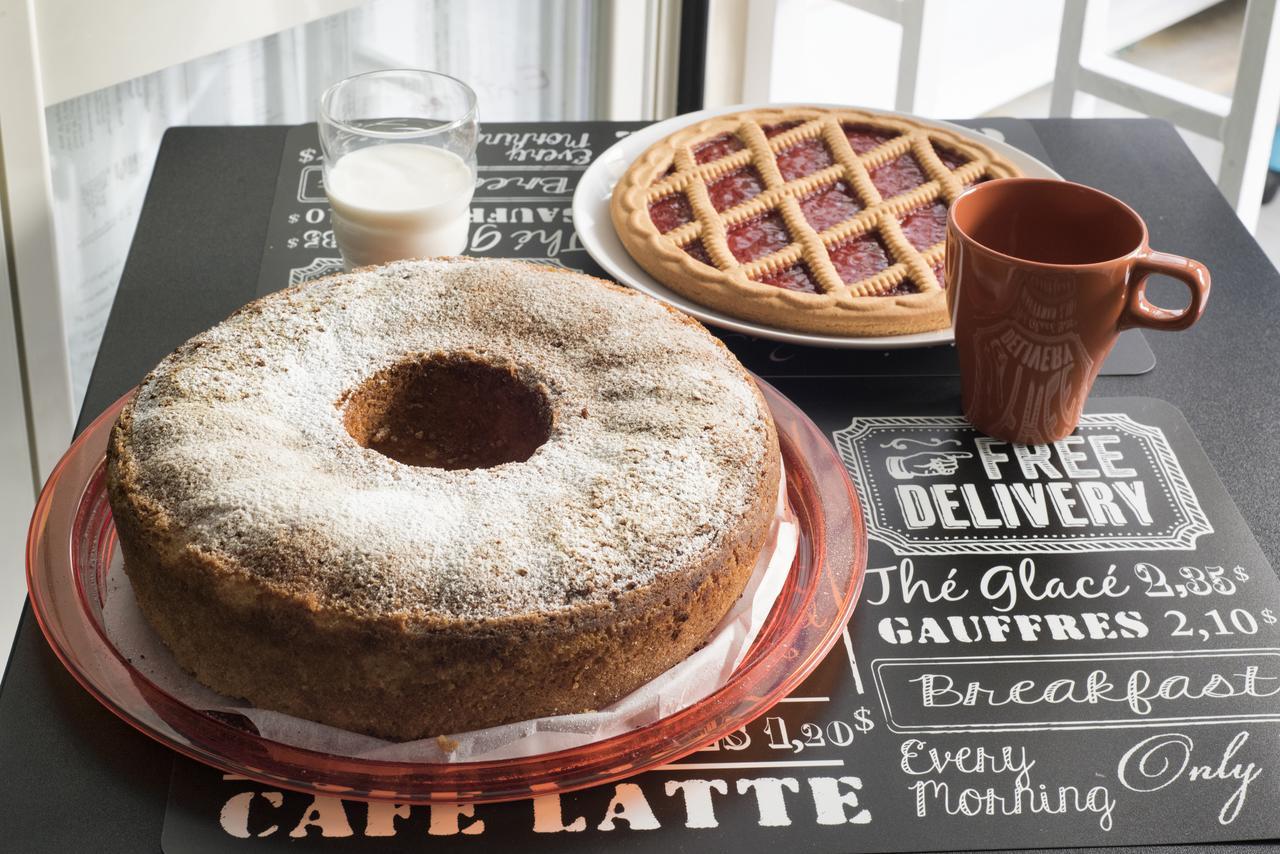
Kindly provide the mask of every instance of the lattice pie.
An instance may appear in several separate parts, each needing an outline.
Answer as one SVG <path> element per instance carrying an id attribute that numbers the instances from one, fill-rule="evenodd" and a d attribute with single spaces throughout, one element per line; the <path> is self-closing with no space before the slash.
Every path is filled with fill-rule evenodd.
<path id="1" fill-rule="evenodd" d="M 909 334 L 947 327 L 943 266 L 947 207 L 966 187 L 990 178 L 1020 174 L 1012 164 L 965 136 L 904 118 L 853 109 L 769 108 L 715 117 L 684 129 L 651 147 L 633 163 L 613 192 L 611 211 L 616 230 L 634 259 L 667 287 L 698 303 L 739 318 L 795 331 L 854 336 Z"/>

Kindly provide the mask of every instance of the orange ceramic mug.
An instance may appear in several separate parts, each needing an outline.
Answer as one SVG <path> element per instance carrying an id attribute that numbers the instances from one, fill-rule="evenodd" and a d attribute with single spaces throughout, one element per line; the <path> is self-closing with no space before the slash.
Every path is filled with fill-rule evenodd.
<path id="1" fill-rule="evenodd" d="M 1149 249 L 1147 226 L 1132 208 L 1104 192 L 1074 183 L 1047 179 L 1011 178 L 984 182 L 963 193 L 950 207 L 947 231 L 946 268 L 947 293 L 960 363 L 963 412 L 978 430 L 995 437 L 1028 444 L 1053 442 L 1073 432 L 1097 373 L 1122 329 L 1135 326 L 1161 330 L 1185 330 L 1203 313 L 1210 288 L 1209 271 L 1198 261 Z M 1144 297 L 1147 277 L 1158 272 L 1184 281 L 1191 293 L 1190 305 L 1179 312 L 1154 306 Z"/>

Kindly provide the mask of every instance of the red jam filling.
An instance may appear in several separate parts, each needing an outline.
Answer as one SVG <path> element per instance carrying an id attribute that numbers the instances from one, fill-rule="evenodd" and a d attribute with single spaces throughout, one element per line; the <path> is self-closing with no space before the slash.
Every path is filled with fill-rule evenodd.
<path id="1" fill-rule="evenodd" d="M 828 253 L 841 280 L 847 284 L 852 284 L 868 278 L 885 269 L 892 264 L 886 247 L 875 232 L 869 232 L 848 239 L 828 248 Z"/>
<path id="2" fill-rule="evenodd" d="M 771 138 L 786 131 L 798 126 L 804 122 L 796 120 L 781 123 L 766 125 L 762 125 L 761 128 L 767 138 Z"/>
<path id="3" fill-rule="evenodd" d="M 842 126 L 846 138 L 855 152 L 861 154 L 871 150 L 888 141 L 898 136 L 897 132 L 864 125 L 855 125 L 847 124 Z"/>
<path id="4" fill-rule="evenodd" d="M 874 295 L 877 296 L 883 296 L 887 297 L 917 293 L 918 291 L 910 279 L 902 279 L 904 280 L 887 291 Z"/>
<path id="5" fill-rule="evenodd" d="M 791 181 L 824 169 L 834 164 L 834 159 L 821 139 L 812 139 L 800 142 L 776 153 L 777 164 L 784 180 Z"/>
<path id="6" fill-rule="evenodd" d="M 935 152 L 946 167 L 951 170 L 955 170 L 966 163 L 970 160 L 969 156 L 957 150 L 949 148 L 934 142 L 932 144 Z"/>
<path id="7" fill-rule="evenodd" d="M 664 179 L 675 173 L 676 169 L 675 165 L 673 162 L 662 174 L 659 180 Z"/>
<path id="8" fill-rule="evenodd" d="M 804 217 L 815 230 L 821 232 L 851 218 L 859 211 L 863 209 L 863 204 L 848 182 L 840 181 L 799 200 L 799 204 Z"/>
<path id="9" fill-rule="evenodd" d="M 706 186 L 715 211 L 723 211 L 750 200 L 764 190 L 764 184 L 757 170 L 752 165 L 730 172 Z"/>
<path id="10" fill-rule="evenodd" d="M 687 197 L 682 193 L 676 193 L 659 199 L 649 205 L 649 211 L 652 222 L 661 233 L 665 233 L 693 220 L 693 213 Z"/>
<path id="11" fill-rule="evenodd" d="M 927 183 L 929 179 L 914 156 L 909 152 L 870 171 L 870 177 L 873 183 L 880 192 L 883 198 L 888 199 Z"/>
<path id="12" fill-rule="evenodd" d="M 731 227 L 727 230 L 726 237 L 730 251 L 740 262 L 746 263 L 773 253 L 785 247 L 792 241 L 784 221 L 778 213 L 771 211 L 761 216 L 750 219 Z"/>
<path id="13" fill-rule="evenodd" d="M 977 178 L 969 182 L 963 186 L 968 187 L 974 186 L 978 184 L 984 183 L 991 180 L 990 176 L 982 175 Z"/>
<path id="14" fill-rule="evenodd" d="M 806 293 L 821 293 L 819 288 L 807 265 L 802 263 L 761 276 L 757 281 L 787 290 Z"/>
<path id="15" fill-rule="evenodd" d="M 924 250 L 940 242 L 945 239 L 948 213 L 947 205 L 940 201 L 935 201 L 931 205 L 919 207 L 907 212 L 900 221 L 903 232 L 909 242 L 917 249 Z"/>
<path id="16" fill-rule="evenodd" d="M 694 158 L 698 165 L 718 160 L 744 148 L 743 143 L 735 136 L 731 134 L 724 134 L 711 138 L 693 147 Z"/>
<path id="17" fill-rule="evenodd" d="M 712 267 L 716 267 L 701 240 L 695 240 L 681 248 L 691 257 L 698 261 Z"/>

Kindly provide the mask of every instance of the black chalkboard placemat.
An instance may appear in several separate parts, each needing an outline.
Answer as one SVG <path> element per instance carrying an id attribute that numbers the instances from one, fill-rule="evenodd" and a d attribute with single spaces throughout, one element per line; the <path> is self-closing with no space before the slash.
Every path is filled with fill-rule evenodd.
<path id="1" fill-rule="evenodd" d="M 800 689 L 745 729 L 677 763 L 615 785 L 531 801 L 464 807 L 373 806 L 287 793 L 185 761 L 175 762 L 162 838 L 167 854 L 249 851 L 527 851 L 736 852 L 774 849 L 857 852 L 1187 843 L 1280 837 L 1280 626 L 1280 584 L 1180 412 L 1160 400 L 1135 398 L 1093 400 L 1078 433 L 1053 446 L 1015 446 L 981 437 L 947 406 L 920 406 L 908 387 L 863 403 L 834 401 L 827 382 L 791 381 L 786 390 L 829 434 L 860 489 L 872 538 L 867 583 L 844 638 Z"/>
<path id="2" fill-rule="evenodd" d="M 573 228 L 571 202 L 579 178 L 594 157 L 645 123 L 558 123 L 553 131 L 533 123 L 496 123 L 483 126 L 478 150 L 479 182 L 473 202 L 469 255 L 522 258 L 608 277 L 582 247 Z M 342 269 L 331 227 L 315 124 L 293 127 L 286 140 L 259 278 L 259 295 Z M 764 377 L 821 376 L 957 376 L 959 363 L 951 346 L 884 351 L 844 350 L 789 345 L 712 329 L 732 345 L 749 369 Z M 1101 370 L 1104 375 L 1138 375 L 1154 368 L 1155 357 L 1139 329 L 1125 331 Z M 1031 125 L 1021 119 L 993 118 L 959 122 L 998 136 L 1047 164 L 1049 157 Z"/>

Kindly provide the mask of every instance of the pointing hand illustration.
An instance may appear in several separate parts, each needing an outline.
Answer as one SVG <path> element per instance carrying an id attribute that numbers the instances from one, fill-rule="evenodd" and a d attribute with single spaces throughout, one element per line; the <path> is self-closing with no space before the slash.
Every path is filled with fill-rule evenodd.
<path id="1" fill-rule="evenodd" d="M 958 460 L 972 457 L 971 452 L 941 451 L 921 451 L 911 455 L 887 457 L 886 464 L 889 472 L 896 479 L 903 480 L 917 478 L 953 475 L 958 469 Z"/>

